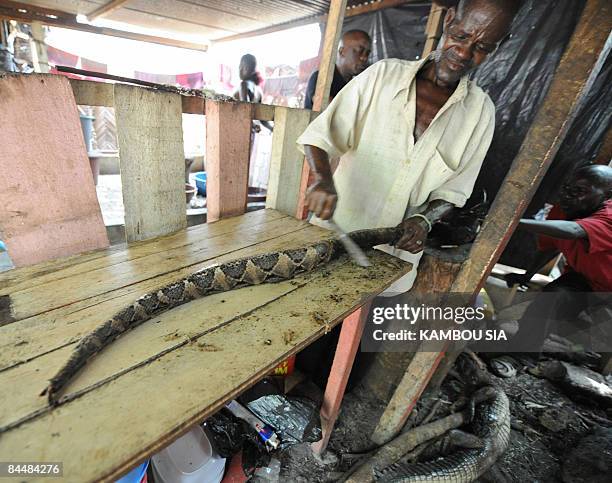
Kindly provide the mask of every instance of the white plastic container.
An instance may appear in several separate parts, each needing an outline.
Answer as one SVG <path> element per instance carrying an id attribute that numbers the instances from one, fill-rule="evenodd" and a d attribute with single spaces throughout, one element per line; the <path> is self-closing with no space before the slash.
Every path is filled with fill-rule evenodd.
<path id="1" fill-rule="evenodd" d="M 156 483 L 220 483 L 223 477 L 225 466 L 225 459 L 220 457 L 214 452 L 204 431 L 201 426 L 197 425 L 186 434 L 157 454 L 152 457 L 153 471 Z"/>

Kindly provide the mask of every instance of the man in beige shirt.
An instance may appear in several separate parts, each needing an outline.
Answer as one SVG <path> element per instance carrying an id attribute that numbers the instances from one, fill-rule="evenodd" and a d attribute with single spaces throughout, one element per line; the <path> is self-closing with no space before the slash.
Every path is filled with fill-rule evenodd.
<path id="1" fill-rule="evenodd" d="M 414 62 L 392 59 L 378 62 L 356 77 L 337 95 L 326 110 L 313 121 L 298 140 L 315 175 L 315 182 L 308 191 L 306 205 L 318 218 L 325 220 L 332 218 L 346 231 L 402 224 L 404 234 L 390 252 L 416 264 L 431 226 L 454 206 L 462 207 L 470 194 L 491 141 L 494 129 L 495 108 L 487 94 L 466 77 L 468 73 L 483 62 L 507 34 L 519 2 L 514 0 L 461 0 L 456 8 L 450 8 L 445 16 L 443 37 L 437 50 L 428 58 Z M 342 156 L 333 177 L 329 164 L 329 157 Z M 403 284 L 403 291 L 411 287 Z M 419 255 L 411 259 L 410 253 Z"/>

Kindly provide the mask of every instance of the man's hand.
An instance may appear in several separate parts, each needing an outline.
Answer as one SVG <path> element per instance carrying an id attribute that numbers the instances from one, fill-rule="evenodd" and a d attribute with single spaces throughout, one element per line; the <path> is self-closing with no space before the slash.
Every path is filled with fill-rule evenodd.
<path id="1" fill-rule="evenodd" d="M 310 211 L 323 220 L 327 220 L 331 218 L 335 210 L 337 199 L 337 194 L 332 181 L 318 180 L 308 189 L 305 202 L 308 209 Z"/>
<path id="2" fill-rule="evenodd" d="M 395 245 L 397 248 L 408 251 L 412 253 L 417 253 L 423 251 L 428 232 L 428 227 L 425 221 L 417 217 L 413 218 L 408 218 L 401 223 L 400 227 L 403 231 L 403 235 Z"/>

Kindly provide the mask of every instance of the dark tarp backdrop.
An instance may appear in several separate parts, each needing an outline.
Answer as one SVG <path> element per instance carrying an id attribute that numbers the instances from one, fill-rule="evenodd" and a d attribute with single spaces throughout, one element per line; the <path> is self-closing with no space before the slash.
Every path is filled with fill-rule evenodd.
<path id="1" fill-rule="evenodd" d="M 483 89 L 488 92 L 496 106 L 496 126 L 494 138 L 474 190 L 474 196 L 467 206 L 481 201 L 483 188 L 487 192 L 489 201 L 495 196 L 551 83 L 555 70 L 582 11 L 586 0 L 525 0 L 514 22 L 510 36 L 472 76 Z M 612 61 L 609 57 L 552 165 L 524 216 L 531 217 L 547 202 L 553 201 L 564 177 L 574 168 L 595 158 L 612 119 L 612 111 L 609 100 L 612 94 Z M 417 3 L 347 18 L 342 30 L 359 29 L 367 31 L 373 39 L 372 62 L 385 58 L 392 57 L 414 60 L 420 58 L 425 40 L 425 27 L 431 3 Z M 528 265 L 535 248 L 535 238 L 529 234 L 517 232 L 502 255 L 501 262 L 519 267 Z"/>

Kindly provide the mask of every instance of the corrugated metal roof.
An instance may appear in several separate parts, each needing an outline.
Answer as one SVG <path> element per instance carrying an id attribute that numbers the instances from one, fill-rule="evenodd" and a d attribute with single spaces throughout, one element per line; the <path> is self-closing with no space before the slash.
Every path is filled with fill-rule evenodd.
<path id="1" fill-rule="evenodd" d="M 330 1 L 326 0 L 129 0 L 119 8 L 104 15 L 105 19 L 124 23 L 143 28 L 166 32 L 168 37 L 204 42 L 303 19 L 323 15 L 328 12 Z M 90 14 L 103 5 L 107 4 L 111 0 L 18 0 L 22 3 L 61 11 L 72 14 Z M 347 5 L 353 6 L 371 2 L 360 0 L 348 0 Z"/>

